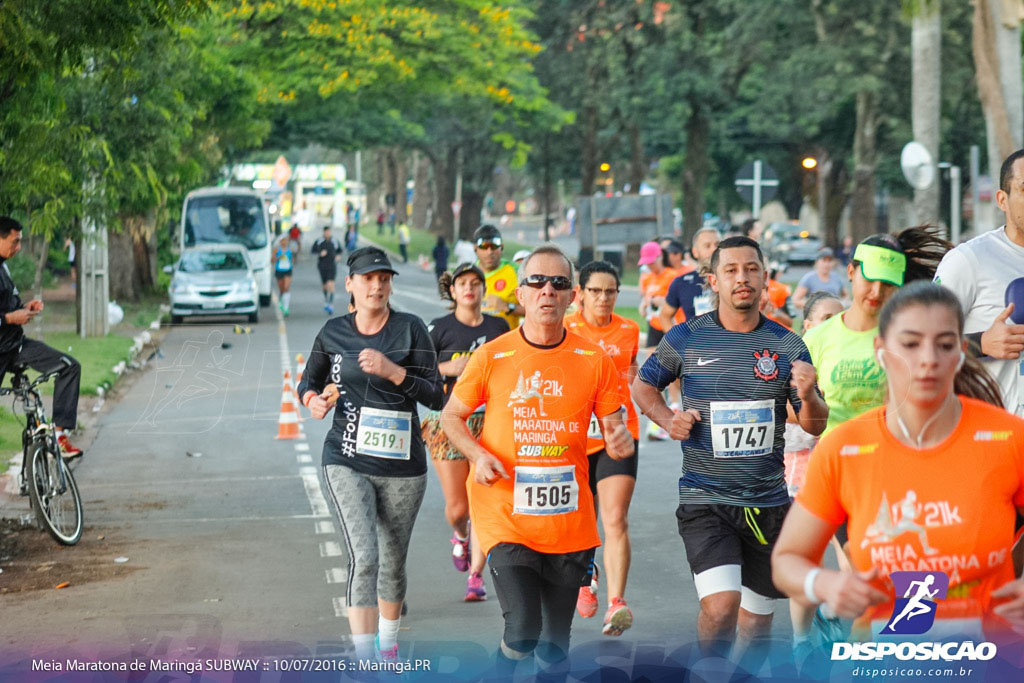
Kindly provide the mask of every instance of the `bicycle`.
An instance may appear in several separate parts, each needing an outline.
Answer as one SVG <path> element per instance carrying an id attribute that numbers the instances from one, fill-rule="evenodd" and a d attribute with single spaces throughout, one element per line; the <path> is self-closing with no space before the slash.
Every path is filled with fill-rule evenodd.
<path id="1" fill-rule="evenodd" d="M 48 381 L 65 369 L 67 363 L 62 363 L 59 367 L 44 373 L 30 382 L 26 374 L 27 365 L 15 364 L 10 368 L 12 378 L 11 387 L 0 388 L 0 396 L 14 395 L 16 401 L 20 398 L 26 417 L 26 424 L 22 434 L 23 458 L 19 481 L 21 495 L 28 495 L 40 530 L 46 530 L 58 542 L 65 545 L 74 545 L 80 540 L 83 530 L 83 508 L 78 488 L 72 473 L 60 452 L 53 426 L 47 419 L 37 386 Z"/>

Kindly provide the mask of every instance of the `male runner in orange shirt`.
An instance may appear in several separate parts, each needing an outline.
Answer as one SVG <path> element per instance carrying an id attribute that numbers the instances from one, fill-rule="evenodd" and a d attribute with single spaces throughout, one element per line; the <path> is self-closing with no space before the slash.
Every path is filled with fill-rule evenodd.
<path id="1" fill-rule="evenodd" d="M 551 674 L 564 671 L 573 614 L 579 587 L 586 584 L 595 548 L 600 545 L 587 461 L 587 433 L 591 415 L 597 414 L 609 456 L 618 459 L 634 456 L 634 442 L 619 413 L 623 402 L 618 374 L 610 357 L 599 346 L 565 330 L 562 317 L 573 298 L 571 262 L 555 246 L 541 246 L 524 261 L 516 294 L 526 313 L 522 326 L 478 348 L 460 377 L 442 414 L 442 426 L 451 443 L 471 461 L 473 467 L 468 485 L 471 515 L 481 546 L 488 554 L 493 583 L 504 614 L 505 630 L 497 655 L 497 676 L 511 679 L 517 663 L 535 653 Z M 466 419 L 480 404 L 486 404 L 483 430 L 478 443 L 466 427 Z"/>

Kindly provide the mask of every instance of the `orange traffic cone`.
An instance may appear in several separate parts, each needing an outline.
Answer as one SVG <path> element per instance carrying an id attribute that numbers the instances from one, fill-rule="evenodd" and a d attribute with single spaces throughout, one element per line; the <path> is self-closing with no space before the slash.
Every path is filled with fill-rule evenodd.
<path id="1" fill-rule="evenodd" d="M 276 437 L 277 440 L 286 440 L 297 439 L 299 436 L 299 416 L 293 390 L 290 385 L 289 380 L 289 373 L 286 371 L 285 373 L 278 433 Z"/>
<path id="2" fill-rule="evenodd" d="M 296 376 L 295 380 L 297 385 L 301 382 L 306 364 L 303 354 L 299 353 L 296 358 L 297 366 Z"/>
<path id="3" fill-rule="evenodd" d="M 289 371 L 285 369 L 284 376 L 285 384 L 289 387 L 293 398 L 293 403 L 295 407 L 299 422 L 303 422 L 304 420 L 298 407 L 301 405 L 301 400 L 297 392 L 297 381 L 294 386 L 290 384 L 291 377 Z"/>

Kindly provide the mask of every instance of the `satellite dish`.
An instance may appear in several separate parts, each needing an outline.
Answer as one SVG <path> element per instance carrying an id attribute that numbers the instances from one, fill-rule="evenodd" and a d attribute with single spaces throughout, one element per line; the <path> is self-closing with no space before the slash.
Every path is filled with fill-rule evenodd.
<path id="1" fill-rule="evenodd" d="M 901 153 L 901 167 L 907 181 L 914 189 L 921 190 L 929 188 L 934 182 L 936 172 L 934 162 L 930 153 L 921 143 L 913 141 L 906 144 Z"/>

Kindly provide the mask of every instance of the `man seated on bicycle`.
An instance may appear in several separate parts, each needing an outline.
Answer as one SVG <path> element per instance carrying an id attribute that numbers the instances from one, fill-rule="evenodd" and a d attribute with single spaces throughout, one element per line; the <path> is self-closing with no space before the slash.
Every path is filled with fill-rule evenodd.
<path id="1" fill-rule="evenodd" d="M 21 250 L 23 226 L 16 220 L 7 216 L 0 216 L 0 304 L 0 384 L 9 367 L 15 363 L 21 363 L 41 372 L 52 370 L 63 361 L 68 366 L 56 377 L 53 394 L 53 418 L 55 430 L 62 457 L 70 459 L 82 456 L 82 451 L 71 444 L 66 432 L 75 429 L 77 422 L 77 408 L 80 384 L 81 366 L 75 359 L 54 349 L 39 341 L 26 338 L 22 327 L 43 310 L 43 302 L 37 298 L 23 304 L 5 262 Z"/>

